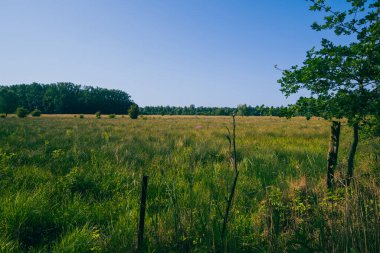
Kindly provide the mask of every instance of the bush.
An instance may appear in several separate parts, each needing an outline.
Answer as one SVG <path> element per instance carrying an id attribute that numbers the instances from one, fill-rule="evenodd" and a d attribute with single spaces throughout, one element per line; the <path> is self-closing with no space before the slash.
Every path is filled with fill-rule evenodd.
<path id="1" fill-rule="evenodd" d="M 116 116 L 115 114 L 114 114 L 110 114 L 108 117 L 112 119 L 117 117 Z"/>
<path id="2" fill-rule="evenodd" d="M 139 114 L 139 109 L 138 105 L 134 104 L 133 104 L 128 111 L 128 113 L 131 119 L 137 119 Z"/>
<path id="3" fill-rule="evenodd" d="M 79 116 L 80 119 L 83 119 L 84 117 L 83 113 L 82 115 L 81 113 Z"/>
<path id="4" fill-rule="evenodd" d="M 6 118 L 6 114 L 0 114 L 0 118 Z"/>
<path id="5" fill-rule="evenodd" d="M 18 117 L 20 118 L 24 118 L 29 114 L 28 110 L 23 107 L 19 107 L 15 110 L 17 111 L 15 112 Z"/>
<path id="6" fill-rule="evenodd" d="M 380 137 L 380 116 L 371 116 L 366 119 L 366 124 L 362 126 L 362 133 L 361 133 L 365 139 L 369 139 L 375 137 Z"/>
<path id="7" fill-rule="evenodd" d="M 34 109 L 31 113 L 32 116 L 35 117 L 40 117 L 41 115 L 41 111 L 37 109 Z"/>
<path id="8" fill-rule="evenodd" d="M 99 111 L 98 110 L 95 114 L 96 118 L 99 119 L 101 118 L 101 112 Z"/>

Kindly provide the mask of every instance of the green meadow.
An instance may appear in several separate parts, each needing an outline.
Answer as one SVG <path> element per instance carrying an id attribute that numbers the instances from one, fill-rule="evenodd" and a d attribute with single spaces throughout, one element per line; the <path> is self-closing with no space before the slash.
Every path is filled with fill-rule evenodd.
<path id="1" fill-rule="evenodd" d="M 226 135 L 233 119 L 229 117 L 165 116 L 145 116 L 135 120 L 120 116 L 97 119 L 92 115 L 86 115 L 82 118 L 71 115 L 22 118 L 9 117 L 0 119 L 0 252 L 136 252 L 142 175 L 149 175 L 144 240 L 144 252 L 380 252 L 380 152 L 378 140 L 364 139 L 360 141 L 355 162 L 354 180 L 350 187 L 338 186 L 345 173 L 352 132 L 343 122 L 336 175 L 338 187 L 332 192 L 326 190 L 326 160 L 329 143 L 330 122 L 320 119 L 264 117 L 236 117 L 236 146 L 239 175 L 230 213 L 227 222 L 227 232 L 224 238 L 221 233 L 224 215 L 234 176 Z"/>

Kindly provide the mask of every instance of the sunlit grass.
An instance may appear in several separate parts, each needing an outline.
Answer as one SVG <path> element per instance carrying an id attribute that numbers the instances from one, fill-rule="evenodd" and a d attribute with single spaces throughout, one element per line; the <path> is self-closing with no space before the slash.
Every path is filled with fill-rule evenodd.
<path id="1" fill-rule="evenodd" d="M 0 121 L 0 251 L 11 252 L 25 251 L 56 252 L 133 252 L 136 246 L 140 183 L 143 174 L 149 175 L 146 226 L 146 250 L 150 252 L 184 251 L 199 252 L 220 251 L 222 216 L 234 174 L 229 163 L 226 127 L 230 127 L 230 117 L 162 116 L 147 116 L 134 120 L 118 115 L 113 120 L 104 115 L 97 120 L 94 115 L 86 115 L 82 118 L 66 115 L 60 116 L 42 115 L 42 117 L 21 119 L 9 117 Z M 373 142 L 360 143 L 356 168 L 357 181 L 351 189 L 342 188 L 331 194 L 325 191 L 326 158 L 329 136 L 329 122 L 319 119 L 306 120 L 302 118 L 287 119 L 274 117 L 237 117 L 237 144 L 239 175 L 233 208 L 228 225 L 227 250 L 231 252 L 294 251 L 331 251 L 354 250 L 358 252 L 376 252 L 379 248 L 379 160 Z M 344 172 L 351 132 L 348 127 L 343 127 L 338 169 Z"/>

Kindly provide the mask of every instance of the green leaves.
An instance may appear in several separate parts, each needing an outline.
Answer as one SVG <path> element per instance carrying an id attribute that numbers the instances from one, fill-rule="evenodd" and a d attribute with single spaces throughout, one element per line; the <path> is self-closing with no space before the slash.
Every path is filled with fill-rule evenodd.
<path id="1" fill-rule="evenodd" d="M 358 40 L 347 45 L 336 45 L 330 40 L 322 39 L 320 49 L 313 48 L 307 52 L 302 66 L 295 65 L 282 72 L 282 78 L 277 81 L 281 86 L 281 90 L 287 97 L 304 89 L 311 92 L 311 98 L 301 98 L 294 107 L 298 114 L 309 115 L 319 115 L 325 118 L 335 117 L 339 118 L 346 117 L 351 122 L 362 122 L 367 116 L 377 114 L 374 104 L 378 95 L 380 79 L 380 31 L 379 12 L 373 8 L 378 8 L 380 4 L 364 0 L 346 1 L 352 4 L 348 10 L 333 11 L 331 7 L 327 5 L 325 0 L 311 0 L 312 4 L 309 10 L 326 12 L 324 23 L 320 24 L 314 22 L 311 28 L 317 31 L 332 29 L 337 36 L 355 34 Z"/>
<path id="2" fill-rule="evenodd" d="M 6 87 L 0 87 L 0 112 L 5 113 L 5 114 L 12 113 L 16 110 L 18 97 L 17 96 L 15 93 Z"/>
<path id="3" fill-rule="evenodd" d="M 140 114 L 138 105 L 137 104 L 133 104 L 128 111 L 128 113 L 131 119 L 137 119 L 139 114 Z"/>
<path id="4" fill-rule="evenodd" d="M 376 26 L 376 23 L 378 23 L 379 17 L 378 7 L 380 5 L 378 1 L 357 0 L 351 1 L 347 0 L 351 5 L 349 9 L 345 10 L 333 11 L 331 6 L 326 3 L 329 1 L 323 0 L 322 1 L 316 0 L 310 0 L 312 4 L 309 9 L 312 11 L 320 11 L 326 13 L 323 23 L 319 24 L 315 21 L 311 26 L 312 29 L 318 31 L 329 29 L 334 31 L 336 35 L 346 35 L 357 34 L 357 39 L 361 39 L 372 36 L 372 34 L 370 31 L 372 26 Z"/>
<path id="5" fill-rule="evenodd" d="M 43 84 L 34 83 L 30 84 L 22 84 L 7 86 L 0 86 L 0 112 L 7 113 L 13 113 L 19 105 L 30 111 L 37 108 L 44 113 L 62 113 L 66 114 L 77 113 L 81 113 L 92 114 L 99 110 L 106 114 L 116 113 L 125 114 L 133 103 L 129 94 L 120 90 L 108 89 L 96 87 L 76 85 L 72 83 L 61 83 Z"/>

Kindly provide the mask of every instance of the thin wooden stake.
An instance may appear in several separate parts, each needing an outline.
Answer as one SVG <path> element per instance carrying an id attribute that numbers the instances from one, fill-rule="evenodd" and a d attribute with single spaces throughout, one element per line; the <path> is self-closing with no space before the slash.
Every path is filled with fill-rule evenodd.
<path id="1" fill-rule="evenodd" d="M 139 220 L 138 237 L 138 244 L 137 251 L 139 252 L 143 252 L 143 248 L 144 244 L 143 245 L 144 233 L 145 214 L 146 206 L 147 189 L 148 181 L 148 176 L 144 175 L 143 177 L 142 184 L 141 198 L 140 205 L 140 216 Z"/>
<path id="2" fill-rule="evenodd" d="M 237 166 L 237 162 L 236 147 L 236 129 L 235 114 L 232 115 L 233 121 L 233 135 L 232 139 L 233 143 L 233 153 L 234 167 L 235 173 L 238 174 Z"/>

